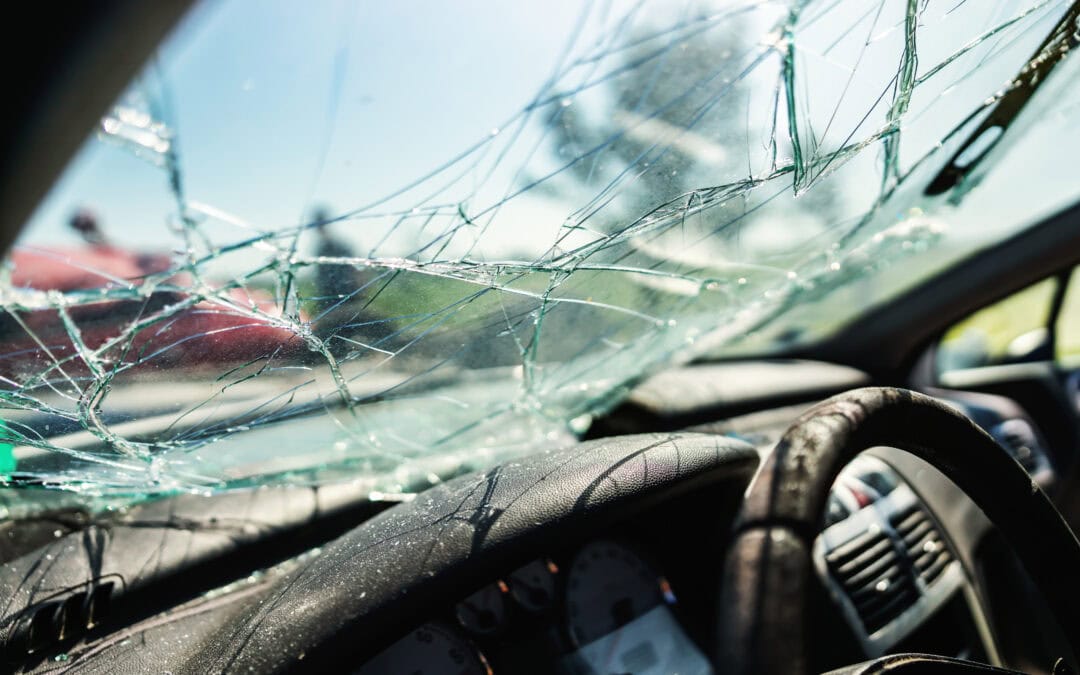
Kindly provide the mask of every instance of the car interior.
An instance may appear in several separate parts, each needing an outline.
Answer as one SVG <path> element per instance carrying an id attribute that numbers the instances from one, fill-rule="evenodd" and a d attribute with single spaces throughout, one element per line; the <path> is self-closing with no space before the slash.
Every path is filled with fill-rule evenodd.
<path id="1" fill-rule="evenodd" d="M 95 513 L 75 503 L 47 504 L 24 516 L 9 509 L 0 525 L 0 667 L 10 672 L 701 673 L 1080 673 L 1080 365 L 1068 347 L 1080 344 L 1080 201 L 935 272 L 823 338 L 763 356 L 751 354 L 670 364 L 638 378 L 570 444 L 561 436 L 542 449 L 453 475 L 433 475 L 425 490 L 371 491 L 353 481 L 243 486 L 216 492 L 182 491 Z M 116 2 L 38 9 L 6 31 L 32 37 L 32 58 L 8 70 L 9 120 L 0 127 L 3 245 L 8 247 L 90 130 L 188 8 L 188 2 Z M 300 444 L 304 437 L 283 427 L 261 442 Z M 49 486 L 10 480 L 4 491 L 50 493 Z M 1073 3 L 1060 24 L 1074 29 L 1080 4 Z M 995 323 L 1003 314 L 1024 315 L 1003 328 Z M 7 39 L 8 63 L 23 49 Z"/>

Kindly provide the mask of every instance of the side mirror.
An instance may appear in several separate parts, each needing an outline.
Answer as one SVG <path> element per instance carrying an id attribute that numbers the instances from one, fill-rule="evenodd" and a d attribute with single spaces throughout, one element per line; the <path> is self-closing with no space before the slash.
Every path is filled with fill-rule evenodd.
<path id="1" fill-rule="evenodd" d="M 1008 363 L 1039 361 L 1048 361 L 1054 358 L 1051 336 L 1050 331 L 1047 327 L 1040 327 L 1022 334 L 1010 341 L 1006 349 L 1004 361 Z"/>

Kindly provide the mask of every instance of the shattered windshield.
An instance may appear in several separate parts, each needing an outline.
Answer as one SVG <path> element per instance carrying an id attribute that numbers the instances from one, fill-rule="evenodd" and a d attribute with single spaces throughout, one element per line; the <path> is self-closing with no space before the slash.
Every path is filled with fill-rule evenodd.
<path id="1" fill-rule="evenodd" d="M 777 353 L 820 339 L 930 275 L 1073 202 L 1080 191 L 1072 161 L 1080 152 L 1078 62 L 1066 53 L 1076 40 L 1075 10 L 1065 0 L 786 0 L 523 2 L 272 3 L 234 0 L 197 5 L 100 123 L 26 227 L 2 269 L 0 474 L 11 509 L 44 489 L 120 500 L 275 482 L 352 480 L 375 496 L 413 492 L 447 476 L 541 447 L 570 444 L 644 376 L 694 359 Z"/>

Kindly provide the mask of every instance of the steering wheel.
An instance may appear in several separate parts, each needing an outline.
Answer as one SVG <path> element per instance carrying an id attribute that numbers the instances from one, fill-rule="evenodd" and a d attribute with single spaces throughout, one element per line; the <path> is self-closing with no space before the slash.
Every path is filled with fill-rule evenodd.
<path id="1" fill-rule="evenodd" d="M 1072 654 L 1057 655 L 1076 672 L 1076 655 L 1080 654 L 1080 543 L 1046 495 L 1036 485 L 1020 464 L 974 423 L 941 402 L 918 393 L 894 388 L 865 388 L 838 395 L 811 409 L 793 424 L 761 468 L 746 494 L 724 571 L 720 601 L 719 661 L 727 672 L 741 674 L 806 673 L 809 665 L 806 612 L 813 572 L 811 550 L 822 523 L 829 491 L 840 471 L 860 452 L 874 446 L 897 447 L 929 462 L 962 489 L 997 527 L 1022 562 L 1066 637 Z M 849 672 L 904 672 L 908 666 L 911 672 L 1004 672 L 965 661 L 926 656 L 892 656 L 855 667 Z"/>

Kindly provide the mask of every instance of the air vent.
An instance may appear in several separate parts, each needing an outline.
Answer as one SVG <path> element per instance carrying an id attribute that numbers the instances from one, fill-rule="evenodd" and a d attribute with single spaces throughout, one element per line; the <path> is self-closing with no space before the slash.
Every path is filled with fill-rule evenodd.
<path id="1" fill-rule="evenodd" d="M 46 653 L 61 644 L 78 638 L 99 623 L 108 612 L 110 601 L 115 586 L 113 581 L 100 581 L 81 590 L 69 592 L 26 610 L 20 618 L 4 649 L 5 656 L 25 656 Z"/>
<path id="2" fill-rule="evenodd" d="M 907 562 L 902 559 L 892 540 L 881 530 L 867 532 L 824 554 L 830 572 L 846 593 L 864 626 L 866 633 L 870 634 L 885 626 L 911 606 L 917 600 L 918 594 Z"/>
<path id="3" fill-rule="evenodd" d="M 953 558 L 937 527 L 927 512 L 920 505 L 912 505 L 902 511 L 891 516 L 890 522 L 903 542 L 907 555 L 920 578 L 928 586 L 935 582 L 943 573 Z"/>

